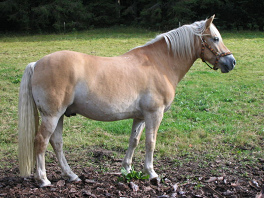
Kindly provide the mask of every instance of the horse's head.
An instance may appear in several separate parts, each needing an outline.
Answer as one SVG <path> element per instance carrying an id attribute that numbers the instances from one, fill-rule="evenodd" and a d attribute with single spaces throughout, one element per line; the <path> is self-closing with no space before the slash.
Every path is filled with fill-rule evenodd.
<path id="1" fill-rule="evenodd" d="M 230 71 L 235 68 L 236 61 L 233 55 L 232 54 L 224 44 L 221 36 L 219 32 L 212 22 L 213 22 L 214 16 L 213 16 L 206 20 L 205 26 L 205 30 L 201 37 L 201 43 L 202 47 L 201 54 L 201 59 L 210 67 L 206 62 L 207 61 L 214 66 L 210 68 L 214 69 L 216 70 L 220 68 L 222 73 L 226 73 Z"/>

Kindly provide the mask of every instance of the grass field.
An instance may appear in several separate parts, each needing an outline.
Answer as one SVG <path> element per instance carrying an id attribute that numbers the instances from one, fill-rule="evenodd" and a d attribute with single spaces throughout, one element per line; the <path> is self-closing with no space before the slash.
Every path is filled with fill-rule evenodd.
<path id="1" fill-rule="evenodd" d="M 227 158 L 231 156 L 237 158 L 246 158 L 249 163 L 254 164 L 254 160 L 264 157 L 264 97 L 263 93 L 264 83 L 264 33 L 256 32 L 223 32 L 222 36 L 226 45 L 233 53 L 237 61 L 236 69 L 227 74 L 222 74 L 218 71 L 210 70 L 201 60 L 197 60 L 182 82 L 177 87 L 175 99 L 171 109 L 166 113 L 159 130 L 155 155 L 157 157 L 168 157 L 172 158 L 177 155 L 195 155 L 209 160 L 216 157 Z M 124 53 L 132 48 L 144 44 L 159 33 L 133 28 L 114 28 L 112 29 L 102 29 L 56 35 L 9 36 L 5 35 L 0 36 L 0 160 L 0 167 L 14 166 L 6 163 L 4 159 L 11 158 L 16 158 L 17 142 L 17 113 L 19 85 L 24 69 L 29 62 L 36 61 L 45 55 L 60 50 L 72 50 L 100 56 L 115 56 Z M 102 147 L 109 150 L 118 151 L 117 155 L 123 156 L 127 147 L 132 121 L 128 120 L 116 122 L 100 122 L 89 120 L 80 116 L 65 118 L 64 131 L 64 148 L 73 155 L 80 153 L 83 148 Z M 135 156 L 140 157 L 144 148 L 144 134 Z"/>

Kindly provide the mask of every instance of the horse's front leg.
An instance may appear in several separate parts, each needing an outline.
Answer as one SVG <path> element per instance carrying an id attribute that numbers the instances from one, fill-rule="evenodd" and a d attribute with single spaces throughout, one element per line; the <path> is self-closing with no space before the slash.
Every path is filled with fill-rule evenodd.
<path id="1" fill-rule="evenodd" d="M 130 138 L 129 143 L 129 147 L 126 153 L 126 155 L 124 159 L 123 158 L 122 166 L 127 170 L 125 171 L 130 172 L 131 169 L 132 159 L 135 149 L 138 144 L 143 130 L 145 126 L 144 120 L 138 119 L 134 119 Z"/>
<path id="2" fill-rule="evenodd" d="M 150 177 L 150 179 L 158 178 L 158 174 L 154 171 L 153 164 L 153 157 L 156 141 L 157 132 L 160 125 L 161 121 L 163 117 L 163 110 L 159 110 L 155 112 L 150 112 L 145 115 L 146 131 L 146 145 L 145 143 L 146 149 L 146 154 L 145 161 L 144 170 Z"/>

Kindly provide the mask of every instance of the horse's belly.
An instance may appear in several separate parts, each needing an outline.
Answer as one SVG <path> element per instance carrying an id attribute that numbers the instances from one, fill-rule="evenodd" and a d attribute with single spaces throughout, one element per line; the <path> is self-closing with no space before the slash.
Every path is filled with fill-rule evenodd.
<path id="1" fill-rule="evenodd" d="M 76 102 L 67 109 L 65 113 L 66 115 L 79 114 L 91 119 L 101 121 L 113 121 L 132 118 L 142 118 L 142 114 L 140 110 L 135 103 L 127 103 L 118 101 L 117 103 L 108 103 L 104 101 L 101 101 L 99 97 L 97 100 L 87 100 L 79 102 Z"/>
<path id="2" fill-rule="evenodd" d="M 139 106 L 140 96 L 134 89 L 131 89 L 125 93 L 124 89 L 120 92 L 119 88 L 110 86 L 106 87 L 105 84 L 99 83 L 97 82 L 93 87 L 91 82 L 85 83 L 81 82 L 76 85 L 73 98 L 73 101 L 71 105 L 67 107 L 65 114 L 67 116 L 78 114 L 82 115 L 88 118 L 101 121 L 113 121 L 132 118 L 142 118 L 142 113 Z"/>

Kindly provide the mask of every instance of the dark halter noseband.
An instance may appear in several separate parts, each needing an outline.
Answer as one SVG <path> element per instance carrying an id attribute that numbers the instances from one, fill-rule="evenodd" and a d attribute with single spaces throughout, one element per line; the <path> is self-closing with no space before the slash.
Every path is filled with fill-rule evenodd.
<path id="1" fill-rule="evenodd" d="M 233 54 L 230 52 L 225 52 L 221 53 L 217 52 L 202 38 L 201 37 L 202 42 L 201 57 L 202 61 L 206 63 L 208 67 L 212 69 L 217 70 L 218 68 L 216 67 L 218 63 L 220 58 L 225 56 Z M 216 60 L 213 67 L 212 67 L 205 61 L 204 56 L 204 52 L 206 46 L 216 57 Z"/>

